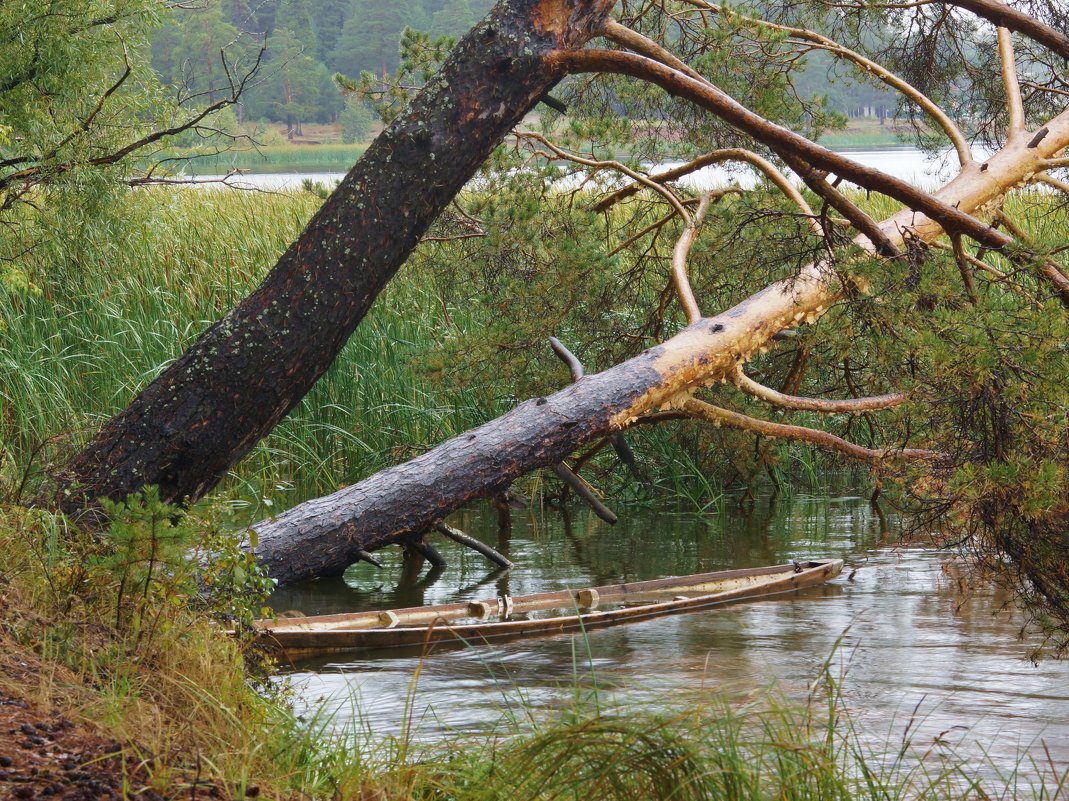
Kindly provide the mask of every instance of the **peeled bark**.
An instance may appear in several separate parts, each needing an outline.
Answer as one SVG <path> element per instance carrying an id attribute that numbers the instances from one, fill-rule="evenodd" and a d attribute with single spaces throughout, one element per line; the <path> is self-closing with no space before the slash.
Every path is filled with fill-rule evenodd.
<path id="1" fill-rule="evenodd" d="M 289 412 L 329 367 L 380 291 L 410 254 L 422 234 L 471 177 L 503 137 L 564 74 L 547 59 L 551 53 L 580 46 L 598 31 L 614 0 L 504 0 L 462 40 L 440 72 L 368 150 L 257 289 L 210 329 L 177 361 L 102 428 L 91 443 L 68 464 L 61 479 L 60 507 L 73 512 L 101 497 L 121 499 L 147 485 L 159 485 L 161 497 L 170 501 L 197 500 Z"/>

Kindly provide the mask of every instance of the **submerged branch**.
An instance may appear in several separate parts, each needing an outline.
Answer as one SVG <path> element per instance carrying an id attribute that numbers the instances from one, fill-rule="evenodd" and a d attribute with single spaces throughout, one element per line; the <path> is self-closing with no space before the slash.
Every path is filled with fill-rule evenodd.
<path id="1" fill-rule="evenodd" d="M 617 515 L 598 499 L 590 485 L 562 462 L 552 466 L 553 472 L 591 508 L 599 518 L 610 524 L 615 524 L 618 520 Z"/>
<path id="2" fill-rule="evenodd" d="M 509 569 L 513 566 L 512 562 L 496 550 L 459 530 L 449 526 L 444 523 L 441 523 L 435 527 L 438 532 L 457 543 L 476 551 L 495 564 L 504 569 Z"/>

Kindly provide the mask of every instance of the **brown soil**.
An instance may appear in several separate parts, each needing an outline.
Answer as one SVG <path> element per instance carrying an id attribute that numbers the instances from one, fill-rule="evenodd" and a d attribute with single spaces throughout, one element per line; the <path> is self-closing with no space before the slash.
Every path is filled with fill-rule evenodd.
<path id="1" fill-rule="evenodd" d="M 25 699 L 0 692 L 0 799 L 19 801 L 30 799 L 47 799 L 51 801 L 96 801 L 100 799 L 136 799 L 140 801 L 163 801 L 167 799 L 220 799 L 217 789 L 192 777 L 171 778 L 165 791 L 152 789 L 152 760 L 136 753 L 134 748 L 110 739 L 87 724 L 77 724 L 60 714 L 43 712 Z"/>

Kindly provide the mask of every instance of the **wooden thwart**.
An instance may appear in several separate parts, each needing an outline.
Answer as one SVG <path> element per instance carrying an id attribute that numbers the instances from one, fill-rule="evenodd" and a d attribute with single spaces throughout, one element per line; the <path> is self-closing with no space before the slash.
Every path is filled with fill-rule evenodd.
<path id="1" fill-rule="evenodd" d="M 444 642 L 480 644 L 488 641 L 589 630 L 801 589 L 822 584 L 842 572 L 842 560 L 828 560 L 708 573 L 597 587 L 402 609 L 256 621 L 261 643 L 282 651 L 290 659 L 342 651 L 422 645 Z M 542 617 L 526 615 L 547 610 L 559 610 L 559 614 Z"/>

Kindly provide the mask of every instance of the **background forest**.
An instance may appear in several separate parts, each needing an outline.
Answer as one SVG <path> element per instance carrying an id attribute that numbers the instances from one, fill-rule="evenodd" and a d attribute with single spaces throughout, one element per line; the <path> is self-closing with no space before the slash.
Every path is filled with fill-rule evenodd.
<path id="1" fill-rule="evenodd" d="M 221 0 L 204 6 L 178 7 L 152 37 L 152 65 L 164 82 L 210 100 L 219 99 L 227 84 L 220 50 L 226 49 L 231 59 L 249 61 L 261 46 L 266 46 L 262 67 L 253 85 L 245 92 L 235 111 L 238 121 L 277 121 L 290 123 L 297 132 L 303 122 L 336 122 L 345 109 L 345 100 L 330 77 L 337 72 L 355 79 L 366 71 L 380 77 L 397 71 L 400 59 L 398 43 L 406 27 L 429 34 L 431 39 L 460 37 L 489 10 L 492 0 L 415 0 L 403 3 L 386 0 Z M 849 79 L 849 71 L 840 69 L 826 53 L 812 53 L 795 77 L 800 94 L 827 96 L 828 107 L 846 117 L 867 116 L 883 119 L 894 112 L 895 96 L 885 88 Z"/>

